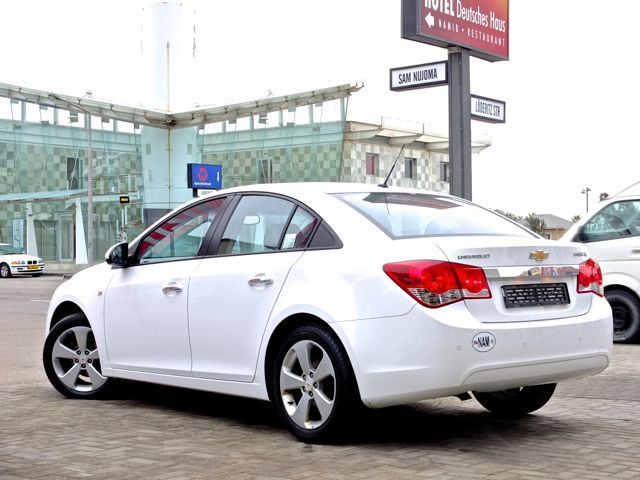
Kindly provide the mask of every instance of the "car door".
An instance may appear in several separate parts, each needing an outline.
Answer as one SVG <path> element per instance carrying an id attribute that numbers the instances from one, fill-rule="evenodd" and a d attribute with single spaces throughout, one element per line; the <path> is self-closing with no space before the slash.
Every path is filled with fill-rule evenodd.
<path id="1" fill-rule="evenodd" d="M 105 332 L 108 358 L 112 368 L 167 374 L 190 375 L 191 365 L 191 354 L 188 335 L 187 304 L 189 289 L 189 278 L 202 259 L 200 252 L 208 243 L 217 218 L 225 206 L 225 198 L 215 198 L 189 207 L 177 213 L 147 234 L 137 245 L 130 267 L 117 269 L 105 293 Z"/>
<path id="2" fill-rule="evenodd" d="M 275 302 L 291 268 L 301 256 L 319 222 L 318 218 L 290 200 L 275 196 L 259 195 L 245 195 L 240 198 L 226 225 L 214 237 L 213 257 L 203 259 L 192 274 L 189 295 L 189 326 L 193 360 L 192 373 L 197 377 L 250 382 L 254 378 L 258 354 L 265 328 Z"/>
<path id="3" fill-rule="evenodd" d="M 635 278 L 640 278 L 640 200 L 621 200 L 608 205 L 595 214 L 582 228 L 577 240 L 585 242 L 591 254 L 601 265 L 606 281 L 607 275 L 619 273 L 625 275 L 629 275 Z"/>

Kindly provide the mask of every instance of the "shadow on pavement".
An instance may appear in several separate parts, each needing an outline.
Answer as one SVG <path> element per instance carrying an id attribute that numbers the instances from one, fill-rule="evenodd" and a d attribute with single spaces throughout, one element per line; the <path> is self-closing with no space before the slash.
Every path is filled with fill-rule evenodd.
<path id="1" fill-rule="evenodd" d="M 475 449 L 490 450 L 511 445 L 518 449 L 518 444 L 529 440 L 542 441 L 547 438 L 557 441 L 566 435 L 581 431 L 586 425 L 577 425 L 572 421 L 544 415 L 544 410 L 516 420 L 500 418 L 483 410 L 469 409 L 452 403 L 445 406 L 424 402 L 374 410 L 364 409 L 354 417 L 338 444 L 368 445 L 405 444 L 457 448 L 462 452 L 469 452 Z M 215 419 L 227 420 L 249 427 L 258 427 L 261 432 L 272 430 L 280 432 L 286 430 L 271 403 L 257 400 L 143 383 L 127 381 L 121 383 L 109 399 L 169 409 Z"/>

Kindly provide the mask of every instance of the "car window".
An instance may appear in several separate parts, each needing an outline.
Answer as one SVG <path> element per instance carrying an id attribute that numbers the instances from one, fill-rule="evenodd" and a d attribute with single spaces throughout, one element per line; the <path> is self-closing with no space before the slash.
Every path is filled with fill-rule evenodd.
<path id="1" fill-rule="evenodd" d="M 193 258 L 197 256 L 205 236 L 212 223 L 221 210 L 225 200 L 224 198 L 217 198 L 193 206 L 172 217 L 151 232 L 141 241 L 138 253 L 139 262 L 143 264 L 172 260 Z"/>
<path id="2" fill-rule="evenodd" d="M 9 255 L 20 254 L 23 252 L 8 244 L 2 244 L 4 245 L 0 245 L 0 255 Z"/>
<path id="3" fill-rule="evenodd" d="M 640 235 L 640 201 L 631 200 L 612 203 L 593 216 L 584 226 L 582 231 L 581 240 L 587 242 L 608 240 L 632 236 Z"/>
<path id="4" fill-rule="evenodd" d="M 269 252 L 279 250 L 283 238 L 285 227 L 295 207 L 294 203 L 280 198 L 260 195 L 249 195 L 241 198 L 226 227 L 221 239 L 218 254 L 227 255 Z"/>
<path id="5" fill-rule="evenodd" d="M 473 204 L 449 197 L 435 195 L 388 192 L 374 192 L 372 193 L 352 193 L 336 195 L 341 199 L 370 220 L 392 238 L 402 238 L 459 235 L 503 235 L 532 237 L 531 233 L 522 227 L 500 216 Z"/>
<path id="6" fill-rule="evenodd" d="M 318 219 L 300 207 L 297 207 L 295 212 L 287 228 L 281 247 L 283 249 L 291 249 L 306 248 L 310 242 L 311 236 L 315 230 L 318 223 Z"/>

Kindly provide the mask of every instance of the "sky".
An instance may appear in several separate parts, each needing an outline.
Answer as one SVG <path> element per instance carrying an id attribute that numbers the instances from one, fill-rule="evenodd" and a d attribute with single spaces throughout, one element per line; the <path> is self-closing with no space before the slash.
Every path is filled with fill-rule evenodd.
<path id="1" fill-rule="evenodd" d="M 471 93 L 506 101 L 506 124 L 491 124 L 472 121 L 473 134 L 490 136 L 493 145 L 473 158 L 473 201 L 521 215 L 551 213 L 567 218 L 585 214 L 586 196 L 580 192 L 589 187 L 591 211 L 603 191 L 611 195 L 640 180 L 636 139 L 640 138 L 637 119 L 640 108 L 640 67 L 638 58 L 640 2 L 628 0 L 510 0 L 510 60 L 494 63 L 471 58 Z M 366 85 L 350 99 L 349 120 L 379 122 L 383 116 L 425 123 L 438 133 L 448 133 L 447 86 L 395 93 L 389 90 L 389 68 L 446 60 L 447 50 L 400 38 L 400 0 L 195 0 L 185 3 L 196 11 L 197 64 L 190 89 L 202 105 L 220 105 L 266 97 L 269 91 L 277 95 L 359 81 Z M 89 88 L 97 98 L 138 105 L 145 86 L 141 84 L 140 39 L 141 9 L 151 2 L 144 0 L 0 0 L 3 22 L 0 32 L 0 82 L 82 96 Z"/>

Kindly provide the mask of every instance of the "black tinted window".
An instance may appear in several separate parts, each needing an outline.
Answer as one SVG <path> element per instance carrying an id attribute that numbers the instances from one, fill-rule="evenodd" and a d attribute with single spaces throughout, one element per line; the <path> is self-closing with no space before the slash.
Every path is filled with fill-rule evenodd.
<path id="1" fill-rule="evenodd" d="M 364 215 L 391 237 L 396 238 L 454 235 L 491 235 L 532 236 L 527 230 L 487 210 L 466 202 L 447 197 L 425 194 L 416 194 L 389 192 L 374 192 L 372 193 L 352 193 L 336 195 L 343 201 Z"/>

